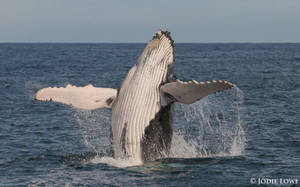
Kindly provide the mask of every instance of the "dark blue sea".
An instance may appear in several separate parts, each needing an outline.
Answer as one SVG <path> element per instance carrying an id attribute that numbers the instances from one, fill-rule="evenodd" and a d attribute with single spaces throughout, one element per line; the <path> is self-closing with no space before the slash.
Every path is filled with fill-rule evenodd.
<path id="1" fill-rule="evenodd" d="M 250 186 L 254 185 L 269 186 L 300 186 L 300 44 L 232 44 L 176 44 L 175 72 L 178 78 L 184 81 L 195 80 L 199 81 L 220 80 L 228 80 L 236 85 L 233 89 L 209 96 L 191 105 L 176 104 L 173 142 L 169 158 L 165 158 L 138 166 L 131 165 L 124 160 L 116 160 L 108 156 L 109 149 L 110 111 L 105 108 L 88 112 L 57 103 L 34 101 L 34 94 L 40 89 L 51 86 L 65 86 L 69 84 L 80 86 L 91 84 L 98 87 L 119 88 L 128 71 L 135 63 L 146 44 L 0 44 L 0 186 Z"/>

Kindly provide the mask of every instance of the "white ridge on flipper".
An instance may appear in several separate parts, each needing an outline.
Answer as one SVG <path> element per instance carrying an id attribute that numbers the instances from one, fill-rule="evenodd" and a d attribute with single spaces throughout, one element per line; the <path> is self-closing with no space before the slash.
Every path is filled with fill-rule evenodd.
<path id="1" fill-rule="evenodd" d="M 46 101 L 51 101 L 58 102 L 72 106 L 80 109 L 91 110 L 101 108 L 110 108 L 117 94 L 117 90 L 110 88 L 103 88 L 95 87 L 90 84 L 84 87 L 77 87 L 69 84 L 65 87 L 50 87 L 39 90 L 35 95 L 35 100 Z"/>
<path id="2" fill-rule="evenodd" d="M 223 81 L 221 80 L 217 81 L 213 80 L 214 81 L 201 82 L 199 83 L 196 81 L 183 82 L 179 80 L 175 82 L 167 83 L 161 87 L 161 91 L 170 95 L 178 102 L 185 104 L 191 104 L 210 94 L 211 94 L 228 89 L 233 87 L 233 84 L 227 81 Z"/>

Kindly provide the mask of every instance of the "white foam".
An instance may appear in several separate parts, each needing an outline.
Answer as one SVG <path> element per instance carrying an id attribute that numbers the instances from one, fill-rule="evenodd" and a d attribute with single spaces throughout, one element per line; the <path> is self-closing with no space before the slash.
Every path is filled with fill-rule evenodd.
<path id="1" fill-rule="evenodd" d="M 111 157 L 97 157 L 97 156 L 91 160 L 90 163 L 97 164 L 102 163 L 100 164 L 105 164 L 116 167 L 121 168 L 136 166 L 141 165 L 144 163 L 136 160 L 135 160 L 115 159 Z"/>

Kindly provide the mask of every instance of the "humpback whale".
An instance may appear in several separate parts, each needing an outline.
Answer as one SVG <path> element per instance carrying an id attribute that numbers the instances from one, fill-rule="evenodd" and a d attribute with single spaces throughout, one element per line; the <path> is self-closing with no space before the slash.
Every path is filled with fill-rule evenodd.
<path id="1" fill-rule="evenodd" d="M 111 148 L 114 158 L 126 159 L 131 160 L 141 164 L 146 161 L 150 161 L 168 156 L 171 146 L 173 130 L 173 121 L 174 103 L 178 102 L 186 104 L 191 104 L 210 94 L 225 90 L 233 87 L 233 84 L 227 81 L 219 80 L 200 82 L 194 80 L 186 82 L 179 80 L 174 73 L 175 49 L 174 42 L 171 37 L 170 32 L 159 30 L 146 46 L 136 63 L 129 71 L 119 89 L 95 87 L 90 84 L 84 87 L 79 87 L 68 85 L 65 87 L 50 87 L 41 89 L 35 95 L 35 100 L 58 102 L 72 106 L 80 109 L 91 110 L 102 108 L 108 108 L 112 110 L 111 129 Z"/>

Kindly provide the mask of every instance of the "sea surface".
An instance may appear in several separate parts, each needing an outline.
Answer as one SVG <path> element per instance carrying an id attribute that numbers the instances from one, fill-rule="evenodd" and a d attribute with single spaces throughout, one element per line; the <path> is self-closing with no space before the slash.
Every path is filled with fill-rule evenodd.
<path id="1" fill-rule="evenodd" d="M 57 103 L 34 101 L 34 94 L 40 89 L 51 86 L 63 87 L 69 84 L 80 86 L 93 85 L 99 87 L 119 88 L 128 71 L 135 63 L 146 44 L 0 44 L 0 186 L 248 186 L 257 185 L 300 186 L 300 44 L 189 44 L 176 44 L 175 72 L 178 78 L 184 81 L 195 80 L 199 81 L 228 80 L 236 86 L 232 89 L 209 96 L 191 105 L 176 104 L 173 142 L 170 157 L 136 166 L 125 160 L 117 160 L 109 156 L 109 136 L 111 111 L 104 109 L 85 111 Z"/>

